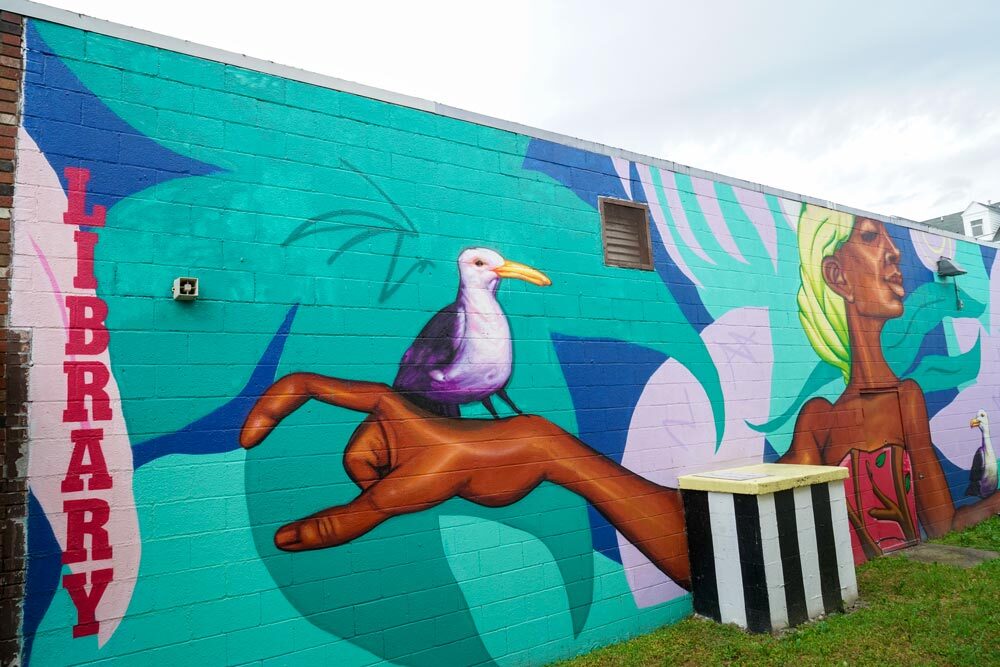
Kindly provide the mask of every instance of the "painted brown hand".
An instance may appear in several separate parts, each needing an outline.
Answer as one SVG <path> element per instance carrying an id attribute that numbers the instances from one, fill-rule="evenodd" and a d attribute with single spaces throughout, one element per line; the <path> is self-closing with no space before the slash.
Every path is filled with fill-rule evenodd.
<path id="1" fill-rule="evenodd" d="M 368 414 L 349 440 L 344 456 L 345 469 L 362 491 L 352 502 L 323 510 L 281 527 L 275 534 L 276 547 L 289 551 L 335 547 L 360 537 L 391 517 L 429 509 L 456 496 L 484 506 L 501 507 L 517 502 L 544 481 L 559 484 L 585 498 L 658 567 L 677 582 L 688 586 L 689 569 L 680 492 L 655 484 L 619 466 L 545 418 L 527 415 L 498 420 L 440 418 L 416 407 L 384 384 L 351 381 L 300 372 L 278 380 L 258 401 L 244 423 L 240 440 L 245 449 L 259 445 L 282 419 L 312 399 Z"/>

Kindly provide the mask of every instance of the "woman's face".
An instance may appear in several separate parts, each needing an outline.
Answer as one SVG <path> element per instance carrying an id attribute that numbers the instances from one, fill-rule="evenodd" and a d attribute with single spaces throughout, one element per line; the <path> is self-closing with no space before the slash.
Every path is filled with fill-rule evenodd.
<path id="1" fill-rule="evenodd" d="M 900 253 L 881 222 L 861 217 L 856 219 L 850 238 L 831 256 L 824 259 L 824 277 L 831 288 L 843 297 L 862 316 L 883 319 L 899 317 L 903 311 L 903 298 L 905 294 L 899 263 Z"/>

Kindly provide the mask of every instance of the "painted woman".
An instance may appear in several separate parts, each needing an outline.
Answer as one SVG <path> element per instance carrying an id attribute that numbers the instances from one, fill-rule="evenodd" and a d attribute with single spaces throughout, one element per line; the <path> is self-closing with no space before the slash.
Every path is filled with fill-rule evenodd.
<path id="1" fill-rule="evenodd" d="M 923 392 L 914 380 L 900 380 L 885 361 L 880 338 L 886 321 L 903 315 L 905 293 L 900 265 L 900 253 L 881 222 L 805 204 L 800 215 L 798 231 L 802 283 L 798 296 L 799 318 L 817 355 L 842 371 L 847 388 L 833 404 L 824 398 L 813 398 L 803 406 L 796 423 L 792 445 L 780 462 L 847 466 L 851 470 L 846 489 L 855 559 L 859 562 L 918 541 L 921 529 L 930 538 L 977 523 L 1000 509 L 999 496 L 956 510 L 941 466 L 933 447 Z"/>

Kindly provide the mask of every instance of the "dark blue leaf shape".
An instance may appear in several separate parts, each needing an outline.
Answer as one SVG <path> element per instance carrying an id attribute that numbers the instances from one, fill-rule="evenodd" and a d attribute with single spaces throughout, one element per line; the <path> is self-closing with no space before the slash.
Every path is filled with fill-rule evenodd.
<path id="1" fill-rule="evenodd" d="M 23 610 L 23 663 L 26 667 L 30 662 L 31 653 L 37 630 L 58 589 L 62 567 L 61 559 L 62 552 L 48 519 L 34 494 L 28 491 L 28 517 L 27 534 L 28 540 L 27 569 Z"/>
<path id="2" fill-rule="evenodd" d="M 174 432 L 160 436 L 133 446 L 133 466 L 135 470 L 148 462 L 170 454 L 207 454 L 233 451 L 240 448 L 238 440 L 240 428 L 256 400 L 274 381 L 277 368 L 298 306 L 293 304 L 259 360 L 247 383 L 238 395 L 210 413 Z"/>
<path id="3" fill-rule="evenodd" d="M 65 167 L 89 168 L 88 204 L 102 205 L 109 209 L 120 200 L 152 186 L 175 178 L 202 176 L 221 171 L 218 167 L 179 154 L 161 145 L 124 121 L 80 81 L 44 41 L 33 22 L 29 22 L 26 34 L 27 43 L 23 125 L 45 156 L 66 189 Z"/>
<path id="4" fill-rule="evenodd" d="M 629 425 L 636 405 L 649 378 L 669 358 L 660 352 L 619 340 L 580 338 L 553 332 L 551 339 L 575 409 L 579 437 L 592 447 L 617 463 L 621 463 L 625 448 Z M 597 510 L 588 505 L 594 550 L 621 564 L 616 531 Z"/>

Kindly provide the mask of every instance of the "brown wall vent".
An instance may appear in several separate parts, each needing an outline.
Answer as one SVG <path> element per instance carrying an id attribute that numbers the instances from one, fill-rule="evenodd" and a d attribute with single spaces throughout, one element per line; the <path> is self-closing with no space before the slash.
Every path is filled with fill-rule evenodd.
<path id="1" fill-rule="evenodd" d="M 648 207 L 638 203 L 601 197 L 599 201 L 605 264 L 611 266 L 649 270 L 653 269 Z"/>

